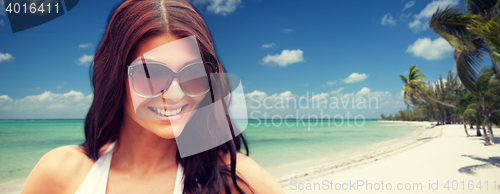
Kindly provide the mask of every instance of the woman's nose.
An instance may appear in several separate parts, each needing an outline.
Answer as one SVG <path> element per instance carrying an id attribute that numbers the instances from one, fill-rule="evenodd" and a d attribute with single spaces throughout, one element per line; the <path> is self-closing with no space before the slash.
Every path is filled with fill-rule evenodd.
<path id="1" fill-rule="evenodd" d="M 162 95 L 162 96 L 166 101 L 172 103 L 170 104 L 174 104 L 184 98 L 185 94 L 181 87 L 180 86 L 179 81 L 177 78 L 173 80 L 171 84 L 168 88 Z"/>

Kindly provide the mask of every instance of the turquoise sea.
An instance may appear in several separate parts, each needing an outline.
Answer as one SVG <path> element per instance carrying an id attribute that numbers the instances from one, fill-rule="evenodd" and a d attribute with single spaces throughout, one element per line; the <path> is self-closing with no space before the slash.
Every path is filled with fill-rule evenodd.
<path id="1" fill-rule="evenodd" d="M 309 165 L 315 165 L 340 159 L 364 152 L 368 150 L 377 148 L 395 141 L 407 138 L 417 133 L 420 127 L 394 123 L 368 121 L 362 126 L 349 126 L 345 123 L 339 127 L 333 124 L 340 125 L 339 121 L 323 121 L 323 127 L 320 123 L 308 130 L 307 121 L 298 124 L 294 121 L 288 121 L 288 126 L 283 123 L 279 125 L 272 125 L 271 121 L 267 121 L 267 125 L 262 121 L 249 121 L 248 126 L 244 132 L 250 149 L 250 156 L 258 163 L 273 175 L 277 175 Z M 83 128 L 84 122 L 80 120 L 60 120 L 26 121 L 0 121 L 0 184 L 14 179 L 26 178 L 39 159 L 47 152 L 60 146 L 81 144 L 84 140 Z"/>

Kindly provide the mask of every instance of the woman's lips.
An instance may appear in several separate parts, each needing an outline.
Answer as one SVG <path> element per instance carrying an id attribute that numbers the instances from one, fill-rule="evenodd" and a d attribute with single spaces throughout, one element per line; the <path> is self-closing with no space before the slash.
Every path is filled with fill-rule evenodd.
<path id="1" fill-rule="evenodd" d="M 156 107 L 148 106 L 148 110 L 150 111 L 161 120 L 168 120 L 172 121 L 173 119 L 180 118 L 185 111 L 184 111 L 188 104 L 185 104 L 187 105 L 172 107 L 167 107 L 167 109 L 163 108 L 164 107 L 160 108 Z"/>

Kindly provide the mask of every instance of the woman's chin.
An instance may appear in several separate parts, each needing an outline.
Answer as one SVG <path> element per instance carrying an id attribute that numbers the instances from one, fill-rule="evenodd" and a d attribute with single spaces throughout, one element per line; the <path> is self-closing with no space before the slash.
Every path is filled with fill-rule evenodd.
<path id="1" fill-rule="evenodd" d="M 167 139 L 173 139 L 178 137 L 182 132 L 183 128 L 179 127 L 172 127 L 172 125 L 167 125 L 169 126 L 156 126 L 151 128 L 154 128 L 154 133 L 162 138 Z"/>

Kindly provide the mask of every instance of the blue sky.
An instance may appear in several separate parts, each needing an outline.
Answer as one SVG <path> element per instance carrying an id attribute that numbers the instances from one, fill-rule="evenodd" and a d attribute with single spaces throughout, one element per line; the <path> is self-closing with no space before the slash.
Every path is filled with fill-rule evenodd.
<path id="1" fill-rule="evenodd" d="M 464 3 L 458 0 L 406 0 L 400 1 L 344 0 L 285 1 L 245 0 L 190 0 L 202 15 L 212 34 L 219 59 L 228 71 L 240 76 L 247 96 L 256 95 L 260 98 L 282 96 L 307 96 L 312 99 L 313 93 L 319 97 L 375 96 L 379 98 L 379 108 L 371 110 L 357 110 L 368 118 L 376 118 L 382 113 L 393 113 L 404 106 L 401 95 L 402 83 L 399 78 L 412 64 L 416 64 L 426 76 L 426 80 L 434 81 L 454 68 L 453 48 L 427 27 L 429 19 L 438 6 L 458 6 Z M 50 22 L 24 31 L 13 34 L 5 11 L 0 11 L 0 94 L 0 119 L 35 118 L 84 118 L 92 98 L 88 65 L 102 37 L 110 13 L 121 1 L 90 1 L 80 1 L 73 10 Z"/>

